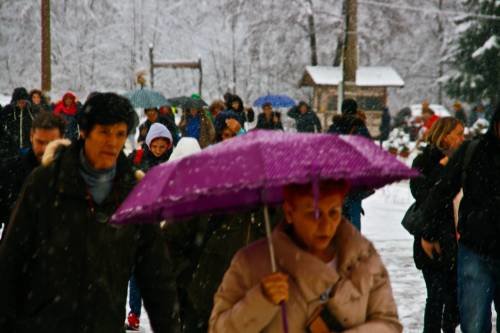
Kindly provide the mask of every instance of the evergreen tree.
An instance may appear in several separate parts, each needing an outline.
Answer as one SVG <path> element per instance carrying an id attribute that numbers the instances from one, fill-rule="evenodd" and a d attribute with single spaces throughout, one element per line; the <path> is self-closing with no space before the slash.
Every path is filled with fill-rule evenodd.
<path id="1" fill-rule="evenodd" d="M 485 17 L 468 17 L 461 22 L 458 28 L 460 33 L 452 52 L 451 67 L 453 72 L 448 78 L 446 85 L 447 93 L 452 97 L 475 103 L 485 100 L 495 105 L 499 101 L 500 83 L 500 20 L 489 19 Z M 500 17 L 500 0 L 464 0 L 463 4 L 469 12 L 484 15 Z"/>

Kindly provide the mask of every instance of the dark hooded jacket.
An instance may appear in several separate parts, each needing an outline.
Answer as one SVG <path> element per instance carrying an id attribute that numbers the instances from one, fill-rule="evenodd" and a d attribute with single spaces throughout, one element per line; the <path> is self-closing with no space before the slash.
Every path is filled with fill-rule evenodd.
<path id="1" fill-rule="evenodd" d="M 9 159 L 3 163 L 0 168 L 0 224 L 3 223 L 7 224 L 9 217 L 14 206 L 14 204 L 18 197 L 24 182 L 29 175 L 39 164 L 39 162 L 30 148 L 27 151 L 19 155 Z"/>
<path id="2" fill-rule="evenodd" d="M 281 122 L 280 115 L 278 112 L 273 112 L 271 116 L 271 119 L 267 119 L 265 114 L 263 113 L 262 113 L 258 115 L 258 119 L 256 127 L 256 129 L 279 130 L 283 130 L 283 126 Z M 278 121 L 276 122 L 274 121 L 274 117 L 278 117 Z"/>
<path id="3" fill-rule="evenodd" d="M 296 128 L 298 132 L 315 133 L 321 133 L 322 129 L 321 123 L 318 117 L 312 110 L 308 105 L 308 111 L 303 114 L 300 113 L 299 109 L 300 103 L 299 106 L 296 106 L 290 109 L 287 114 L 289 117 L 295 119 L 296 123 Z"/>
<path id="4" fill-rule="evenodd" d="M 341 115 L 337 115 L 333 117 L 332 125 L 331 125 L 327 133 L 334 134 L 341 134 L 348 135 L 350 134 L 355 135 L 360 135 L 370 139 L 371 137 L 367 128 L 364 122 L 359 117 L 352 115 L 345 114 Z"/>
<path id="5" fill-rule="evenodd" d="M 174 307 L 176 301 L 175 286 L 170 270 L 166 248 L 158 225 L 111 225 L 108 219 L 136 184 L 129 162 L 123 154 L 119 157 L 113 188 L 102 204 L 96 204 L 88 193 L 86 184 L 79 172 L 80 161 L 79 156 L 82 145 L 78 142 L 68 148 L 60 149 L 52 162 L 36 169 L 28 178 L 22 191 L 5 237 L 0 246 L 0 332 L 62 332 L 123 333 L 128 280 L 134 273 L 154 332 L 176 332 L 177 322 Z"/>
<path id="6" fill-rule="evenodd" d="M 243 102 L 241 98 L 237 95 L 231 95 L 228 100 L 227 105 L 228 103 L 228 109 L 225 111 L 231 111 L 237 114 L 239 118 L 235 118 L 241 123 L 242 128 L 244 128 L 244 123 L 250 121 L 254 120 L 252 119 L 248 119 L 246 114 L 245 111 Z M 237 110 L 233 109 L 232 106 L 232 102 L 234 101 L 238 101 L 240 106 Z"/>
<path id="7" fill-rule="evenodd" d="M 25 88 L 16 88 L 13 93 L 11 103 L 4 108 L 2 112 L 2 118 L 1 123 L 7 133 L 12 139 L 16 143 L 17 147 L 22 148 L 30 147 L 30 133 L 33 117 L 34 119 L 34 114 L 30 108 L 29 95 Z M 17 105 L 18 100 L 26 100 L 27 102 L 25 108 L 21 110 Z"/>
<path id="8" fill-rule="evenodd" d="M 459 214 L 458 231 L 460 235 L 459 242 L 479 254 L 496 259 L 500 259 L 500 176 L 500 135 L 497 131 L 497 125 L 500 121 L 500 106 L 496 108 L 488 133 L 481 137 L 465 170 L 464 165 L 465 158 L 470 142 L 465 142 L 450 160 L 444 170 L 444 174 L 433 186 L 423 207 L 423 220 L 427 222 L 422 236 L 429 241 L 438 241 L 445 221 L 441 218 L 442 212 L 448 208 L 459 191 L 463 188 L 464 196 L 460 205 Z"/>

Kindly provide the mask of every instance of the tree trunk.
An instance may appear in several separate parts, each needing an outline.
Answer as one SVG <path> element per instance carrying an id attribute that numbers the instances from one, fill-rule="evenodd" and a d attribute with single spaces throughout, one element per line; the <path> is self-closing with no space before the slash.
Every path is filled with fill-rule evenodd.
<path id="1" fill-rule="evenodd" d="M 344 28 L 338 36 L 337 39 L 337 45 L 335 53 L 333 62 L 333 66 L 340 67 L 342 62 L 342 57 L 344 46 L 346 36 L 345 33 L 345 26 L 344 24 Z M 346 0 L 342 1 L 342 17 L 346 18 Z"/>
<path id="2" fill-rule="evenodd" d="M 41 5 L 41 45 L 41 83 L 42 91 L 46 92 L 50 92 L 51 88 L 51 44 L 50 21 L 50 0 L 42 0 Z"/>
<path id="3" fill-rule="evenodd" d="M 307 0 L 309 8 L 308 17 L 308 26 L 310 43 L 311 53 L 311 65 L 313 66 L 318 66 L 317 45 L 314 15 L 313 9 L 313 5 L 312 0 Z"/>

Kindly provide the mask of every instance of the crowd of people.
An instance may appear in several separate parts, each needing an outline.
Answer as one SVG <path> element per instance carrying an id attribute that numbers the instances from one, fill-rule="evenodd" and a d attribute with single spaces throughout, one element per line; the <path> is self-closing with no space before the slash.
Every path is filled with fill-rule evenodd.
<path id="1" fill-rule="evenodd" d="M 143 304 L 154 332 L 281 332 L 280 305 L 286 301 L 290 331 L 321 332 L 318 327 L 327 327 L 328 331 L 402 332 L 386 268 L 372 244 L 361 235 L 362 200 L 371 195 L 372 191 L 350 191 L 347 182 L 324 180 L 316 191 L 311 184 L 291 184 L 284 188 L 284 204 L 270 211 L 274 229 L 272 236 L 277 251 L 279 273 L 270 273 L 262 209 L 197 216 L 177 223 L 117 226 L 108 223 L 110 217 L 144 175 L 159 164 L 175 160 L 246 133 L 246 123 L 256 121 L 256 130 L 283 130 L 280 113 L 269 103 L 264 104 L 260 115 L 245 107 L 241 98 L 230 93 L 206 107 L 196 95 L 185 106 L 178 124 L 171 106 L 144 109 L 146 119 L 142 124 L 128 99 L 114 93 L 92 92 L 82 106 L 70 91 L 56 104 L 48 105 L 40 91 L 15 88 L 11 103 L 0 110 L 1 152 L 0 223 L 5 224 L 0 244 L 0 332 L 52 331 L 61 332 L 123 332 L 124 328 L 138 331 Z M 411 181 L 410 186 L 421 213 L 421 222 L 414 236 L 414 255 L 417 268 L 421 269 L 428 289 L 424 332 L 453 332 L 460 322 L 463 332 L 485 332 L 491 329 L 491 303 L 500 304 L 500 247 L 499 184 L 500 112 L 497 108 L 487 134 L 474 141 L 462 144 L 464 127 L 460 119 L 449 117 L 434 119 L 425 135 L 427 146 L 413 164 L 423 175 Z M 346 99 L 326 132 L 333 134 L 360 135 L 372 139 L 364 116 L 354 99 Z M 286 113 L 296 121 L 297 132 L 320 133 L 324 131 L 318 117 L 307 103 L 301 102 Z M 124 152 L 125 143 L 137 129 L 137 147 L 127 157 Z M 459 215 L 452 207 L 458 193 L 464 193 Z M 322 218 L 318 219 L 310 211 L 316 204 Z M 130 313 L 124 312 L 128 288 Z"/>

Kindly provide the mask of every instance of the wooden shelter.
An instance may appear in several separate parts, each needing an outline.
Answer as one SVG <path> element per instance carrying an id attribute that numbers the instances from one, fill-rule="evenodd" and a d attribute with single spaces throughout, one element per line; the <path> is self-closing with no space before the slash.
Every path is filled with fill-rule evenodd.
<path id="1" fill-rule="evenodd" d="M 345 92 L 344 98 L 354 98 L 358 104 L 359 110 L 364 111 L 367 116 L 367 125 L 371 135 L 375 137 L 379 135 L 379 127 L 381 122 L 382 112 L 386 106 L 388 98 L 387 93 L 387 88 L 394 87 L 404 87 L 404 82 L 398 73 L 392 67 L 359 67 L 356 71 L 356 83 L 354 91 Z M 320 66 L 307 66 L 300 82 L 300 86 L 313 87 L 313 98 L 312 107 L 318 114 L 325 129 L 329 125 L 334 114 L 338 113 L 337 106 L 338 87 L 342 80 L 342 67 Z"/>

